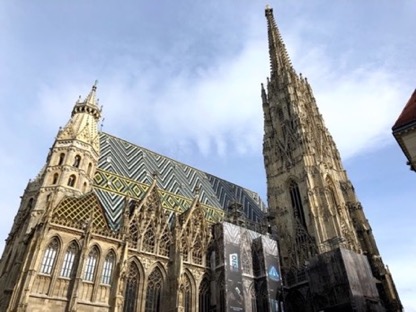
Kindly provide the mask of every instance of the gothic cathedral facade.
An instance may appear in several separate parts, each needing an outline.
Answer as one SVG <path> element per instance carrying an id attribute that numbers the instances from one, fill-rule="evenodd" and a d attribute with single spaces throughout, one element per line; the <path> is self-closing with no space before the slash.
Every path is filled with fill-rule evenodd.
<path id="1" fill-rule="evenodd" d="M 324 125 L 308 81 L 294 71 L 274 19 L 272 8 L 266 8 L 271 66 L 271 76 L 261 93 L 264 115 L 264 160 L 267 178 L 268 208 L 254 192 L 98 130 L 101 111 L 97 104 L 95 84 L 86 98 L 75 103 L 68 123 L 59 131 L 40 172 L 26 187 L 0 262 L 0 311 L 11 311 L 162 312 L 289 311 L 402 311 L 401 305 L 392 277 L 381 259 L 369 224 L 343 167 L 336 146 Z"/>

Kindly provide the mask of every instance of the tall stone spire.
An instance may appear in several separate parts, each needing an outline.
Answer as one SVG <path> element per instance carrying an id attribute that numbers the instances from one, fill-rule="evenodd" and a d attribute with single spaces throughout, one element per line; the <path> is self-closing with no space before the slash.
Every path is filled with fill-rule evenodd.
<path id="1" fill-rule="evenodd" d="M 400 303 L 391 276 L 381 260 L 370 225 L 356 196 L 354 189 L 343 168 L 339 153 L 318 109 L 312 90 L 307 80 L 294 71 L 281 36 L 275 22 L 272 9 L 267 7 L 265 11 L 268 26 L 269 48 L 271 67 L 271 77 L 267 84 L 267 92 L 262 85 L 261 94 L 264 116 L 264 137 L 263 150 L 267 181 L 268 202 L 270 214 L 275 216 L 282 262 L 282 272 L 287 289 L 309 282 L 313 292 L 320 287 L 309 277 L 313 275 L 313 266 L 308 267 L 308 263 L 318 263 L 316 267 L 324 267 L 330 264 L 320 263 L 320 255 L 331 253 L 331 257 L 337 253 L 350 253 L 353 264 L 358 268 L 363 264 L 361 254 L 366 255 L 375 278 L 380 281 L 380 298 L 389 311 L 400 311 Z M 370 289 L 376 289 L 372 276 L 365 282 Z M 327 298 L 328 302 L 340 302 L 346 298 Z M 326 310 L 329 306 L 314 306 L 313 310 Z M 298 311 L 298 307 L 289 305 L 287 311 Z M 372 295 L 363 293 L 361 299 Z M 322 294 L 314 293 L 317 297 Z"/>
<path id="2" fill-rule="evenodd" d="M 273 78 L 277 73 L 281 73 L 286 70 L 293 70 L 291 62 L 284 43 L 281 36 L 273 15 L 273 10 L 270 6 L 266 6 L 265 15 L 267 20 L 268 28 L 269 53 L 270 57 L 271 75 Z"/>

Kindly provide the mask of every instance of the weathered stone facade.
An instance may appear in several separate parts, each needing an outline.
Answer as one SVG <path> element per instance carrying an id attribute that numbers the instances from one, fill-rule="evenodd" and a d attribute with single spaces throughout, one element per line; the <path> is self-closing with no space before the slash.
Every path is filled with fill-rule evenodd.
<path id="1" fill-rule="evenodd" d="M 122 311 L 126 312 L 141 311 L 201 311 L 282 311 L 283 299 L 286 311 L 401 311 L 401 305 L 391 276 L 381 259 L 369 224 L 342 165 L 338 151 L 320 115 L 309 83 L 293 69 L 273 17 L 272 9 L 266 8 L 272 76 L 261 92 L 264 112 L 264 158 L 267 176 L 269 211 L 256 193 L 153 152 L 97 130 L 101 112 L 97 105 L 95 84 L 85 100 L 76 102 L 69 123 L 59 131 L 47 157 L 46 164 L 37 177 L 29 183 L 24 193 L 0 263 L 0 311 Z M 273 239 L 276 232 L 279 245 Z"/>
<path id="2" fill-rule="evenodd" d="M 84 101 L 78 100 L 67 125 L 59 131 L 40 174 L 26 188 L 0 263 L 0 311 L 126 311 L 223 311 L 227 305 L 235 304 L 226 294 L 228 289 L 240 306 L 257 307 L 258 292 L 272 286 L 264 282 L 267 277 L 265 265 L 253 272 L 252 251 L 260 258 L 265 258 L 252 244 L 253 239 L 261 238 L 272 252 L 274 259 L 278 259 L 276 242 L 260 233 L 269 229 L 263 219 L 265 207 L 257 194 L 248 190 L 117 138 L 97 131 L 100 114 L 96 98 L 96 85 Z M 245 237 L 235 244 L 242 250 L 235 258 L 233 269 L 244 281 L 244 285 L 230 287 L 232 280 L 225 278 L 230 270 L 224 241 L 233 235 L 213 235 L 213 225 L 234 230 Z M 257 230 L 249 231 L 235 225 L 225 226 L 224 219 Z M 276 276 L 280 277 L 278 264 L 273 264 Z M 264 284 L 263 289 L 256 286 L 257 279 Z M 263 297 L 262 305 L 267 304 L 269 297 Z"/>
<path id="3" fill-rule="evenodd" d="M 337 148 L 323 121 L 310 86 L 307 79 L 296 73 L 291 63 L 273 16 L 273 10 L 267 7 L 266 14 L 268 25 L 271 76 L 267 83 L 267 90 L 262 86 L 262 97 L 265 123 L 263 152 L 267 177 L 268 193 L 268 205 L 277 228 L 284 282 L 287 288 L 286 297 L 287 311 L 311 311 L 330 310 L 339 311 L 334 307 L 348 300 L 349 286 L 347 282 L 345 295 L 323 291 L 317 294 L 316 289 L 308 287 L 308 274 L 310 279 L 311 262 L 322 261 L 319 255 L 330 254 L 337 250 L 344 250 L 340 255 L 346 255 L 347 251 L 358 254 L 349 258 L 347 268 L 356 266 L 357 270 L 367 272 L 366 265 L 358 255 L 362 254 L 366 255 L 372 272 L 367 280 L 356 281 L 361 284 L 366 283 L 372 288 L 375 280 L 379 293 L 357 291 L 354 296 L 363 297 L 365 302 L 373 302 L 376 310 L 401 311 L 401 305 L 391 275 L 383 263 L 376 245 L 372 230 L 356 197 L 354 189 L 343 168 Z M 344 257 L 339 257 L 339 264 L 333 267 L 343 268 Z M 362 311 L 352 306 L 347 311 Z M 324 273 L 329 264 L 321 266 Z M 348 275 L 348 270 L 342 274 Z"/>

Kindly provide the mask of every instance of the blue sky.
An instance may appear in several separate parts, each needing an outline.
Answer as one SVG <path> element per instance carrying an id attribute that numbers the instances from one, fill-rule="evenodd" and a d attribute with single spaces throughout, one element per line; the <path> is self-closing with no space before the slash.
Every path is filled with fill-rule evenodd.
<path id="1" fill-rule="evenodd" d="M 27 181 L 40 171 L 59 127 L 65 124 L 79 95 L 86 96 L 95 79 L 99 80 L 98 93 L 104 114 L 103 130 L 256 191 L 265 199 L 266 185 L 261 152 L 263 125 L 260 96 L 260 83 L 265 81 L 269 73 L 266 24 L 264 16 L 265 1 L 194 1 L 186 0 L 149 2 L 145 1 L 73 1 L 61 2 L 45 0 L 41 2 L 3 1 L 0 5 L 0 138 L 2 146 L 0 158 L 3 168 L 0 186 L 2 191 L 0 234 L 2 240 L 7 237 Z M 308 78 L 313 88 L 320 109 L 341 153 L 346 168 L 372 226 L 384 262 L 389 265 L 406 311 L 416 311 L 415 261 L 416 251 L 416 210 L 413 203 L 416 174 L 408 170 L 405 159 L 393 138 L 390 129 L 415 87 L 416 45 L 414 38 L 416 2 L 412 1 L 313 1 L 269 1 L 296 70 Z"/>

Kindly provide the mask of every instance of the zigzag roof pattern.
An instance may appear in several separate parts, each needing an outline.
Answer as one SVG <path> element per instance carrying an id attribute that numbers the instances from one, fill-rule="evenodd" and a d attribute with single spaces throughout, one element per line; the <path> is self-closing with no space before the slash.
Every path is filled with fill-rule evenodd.
<path id="1" fill-rule="evenodd" d="M 95 191 L 105 209 L 107 219 L 113 229 L 119 228 L 125 196 L 141 200 L 153 179 L 152 175 L 156 174 L 157 185 L 161 191 L 162 204 L 165 209 L 181 212 L 186 211 L 190 206 L 191 202 L 195 195 L 195 189 L 199 190 L 200 201 L 205 207 L 207 218 L 212 222 L 219 222 L 223 217 L 224 213 L 233 202 L 241 204 L 242 210 L 250 220 L 257 221 L 263 219 L 263 212 L 266 208 L 257 193 L 251 191 L 234 184 L 154 152 L 105 133 L 100 133 L 100 155 L 97 171 L 94 182 Z"/>

